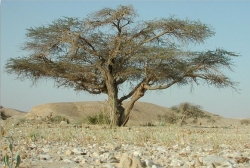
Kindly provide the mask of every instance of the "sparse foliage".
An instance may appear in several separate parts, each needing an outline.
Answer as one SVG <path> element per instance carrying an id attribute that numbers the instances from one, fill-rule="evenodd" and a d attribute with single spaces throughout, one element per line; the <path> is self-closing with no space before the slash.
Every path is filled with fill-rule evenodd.
<path id="1" fill-rule="evenodd" d="M 200 52 L 186 50 L 188 44 L 199 44 L 215 34 L 209 26 L 198 21 L 185 20 L 181 20 L 174 17 L 142 21 L 136 20 L 137 14 L 132 6 L 120 6 L 116 9 L 106 8 L 87 16 L 83 21 L 77 18 L 65 18 L 59 19 L 45 26 L 27 28 L 27 40 L 22 49 L 29 52 L 28 57 L 10 58 L 7 62 L 5 67 L 8 74 L 17 74 L 20 79 L 29 79 L 35 83 L 40 79 L 52 79 L 57 87 L 68 87 L 73 88 L 77 91 L 85 91 L 91 94 L 106 94 L 108 97 L 108 101 L 110 113 L 110 121 L 112 125 L 124 126 L 129 119 L 130 113 L 136 101 L 142 97 L 147 91 L 166 89 L 174 85 L 189 85 L 194 82 L 198 85 L 201 81 L 219 88 L 230 87 L 235 88 L 235 83 L 221 71 L 221 68 L 227 68 L 231 71 L 232 63 L 232 58 L 239 55 L 222 49 Z M 118 93 L 127 84 L 131 85 L 129 93 Z M 125 100 L 129 100 L 125 107 L 121 104 Z"/>
<path id="2" fill-rule="evenodd" d="M 167 123 L 176 124 L 179 119 L 178 115 L 177 115 L 173 113 L 172 114 L 166 115 L 158 115 L 157 117 L 157 121 L 160 123 Z"/>
<path id="3" fill-rule="evenodd" d="M 216 122 L 216 118 L 208 115 L 207 118 L 207 122 L 213 124 Z"/>
<path id="4" fill-rule="evenodd" d="M 99 114 L 94 115 L 96 116 L 88 116 L 87 118 L 87 122 L 90 124 L 110 124 L 110 120 L 108 116 L 107 115 L 103 113 L 99 113 Z"/>
<path id="5" fill-rule="evenodd" d="M 205 114 L 201 109 L 202 109 L 201 106 L 197 105 L 194 105 L 190 103 L 186 102 L 184 103 L 182 103 L 177 106 L 173 106 L 171 109 L 178 113 L 182 114 L 180 124 L 181 126 L 186 123 L 186 120 L 190 118 L 194 119 L 193 120 L 192 122 L 197 124 L 198 118 L 203 118 L 209 116 Z"/>
<path id="6" fill-rule="evenodd" d="M 50 121 L 54 123 L 55 123 L 59 124 L 61 121 L 65 121 L 65 122 L 69 123 L 69 121 L 66 117 L 62 116 L 55 116 L 53 117 L 52 117 Z"/>
<path id="7" fill-rule="evenodd" d="M 241 125 L 250 125 L 250 119 L 243 119 L 240 121 Z"/>

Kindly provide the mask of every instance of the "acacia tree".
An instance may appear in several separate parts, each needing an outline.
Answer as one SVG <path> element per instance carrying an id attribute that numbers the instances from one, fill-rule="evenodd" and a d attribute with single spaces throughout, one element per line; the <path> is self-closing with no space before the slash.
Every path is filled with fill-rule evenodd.
<path id="1" fill-rule="evenodd" d="M 178 107 L 178 113 L 179 111 L 182 115 L 180 123 L 180 127 L 181 126 L 184 124 L 185 120 L 189 118 L 193 118 L 194 120 L 192 121 L 197 122 L 198 118 L 208 117 L 207 116 L 201 109 L 201 106 L 197 105 L 192 105 L 191 103 L 185 102 L 186 103 L 181 103 Z"/>
<path id="2" fill-rule="evenodd" d="M 105 8 L 89 15 L 85 19 L 81 20 L 77 18 L 64 18 L 56 20 L 45 26 L 27 28 L 27 40 L 22 49 L 30 52 L 27 57 L 11 58 L 6 62 L 6 72 L 12 74 L 17 74 L 20 79 L 27 78 L 36 83 L 39 79 L 50 79 L 54 80 L 56 86 L 61 87 L 61 86 L 73 88 L 78 91 L 85 91 L 91 94 L 107 94 L 109 107 L 111 113 L 110 117 L 112 125 L 124 126 L 128 121 L 130 113 L 136 101 L 142 97 L 148 90 L 159 90 L 166 89 L 174 85 L 188 85 L 194 82 L 197 84 L 201 81 L 219 88 L 228 87 L 235 88 L 235 83 L 219 70 L 225 67 L 231 70 L 232 64 L 232 56 L 238 56 L 234 53 L 221 49 L 201 52 L 185 50 L 189 44 L 197 44 L 202 43 L 209 37 L 215 35 L 209 26 L 198 21 L 182 20 L 173 17 L 144 21 L 136 20 L 137 14 L 132 6 L 119 6 L 117 9 Z M 130 90 L 122 95 L 117 93 L 128 83 L 130 86 Z M 126 106 L 121 103 L 128 99 Z"/>

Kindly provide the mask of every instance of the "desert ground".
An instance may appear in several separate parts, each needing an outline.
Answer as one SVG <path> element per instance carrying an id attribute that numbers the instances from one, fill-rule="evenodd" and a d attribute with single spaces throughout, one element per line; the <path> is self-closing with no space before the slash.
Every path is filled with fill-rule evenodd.
<path id="1" fill-rule="evenodd" d="M 33 108 L 30 112 L 26 113 L 7 108 L 2 108 L 8 118 L 1 121 L 1 161 L 6 154 L 10 157 L 9 162 L 13 160 L 13 168 L 16 162 L 15 157 L 16 151 L 20 152 L 21 163 L 18 167 L 25 168 L 78 168 L 82 167 L 91 168 L 138 168 L 142 167 L 153 168 L 191 167 L 198 168 L 250 167 L 250 125 L 242 125 L 240 119 L 228 119 L 211 113 L 207 113 L 215 118 L 215 122 L 211 123 L 205 119 L 201 119 L 196 123 L 188 123 L 181 127 L 177 124 L 163 123 L 157 122 L 157 115 L 169 115 L 173 113 L 170 109 L 152 104 L 139 102 L 135 106 L 132 112 L 131 119 L 126 127 L 119 127 L 111 128 L 105 124 L 92 125 L 88 122 L 84 122 L 88 116 L 94 115 L 105 111 L 105 102 L 76 102 L 74 103 L 55 103 L 40 105 Z M 64 121 L 59 122 L 52 122 L 48 117 L 60 116 L 69 120 L 68 123 Z M 13 154 L 10 152 L 9 143 L 13 145 Z M 0 164 L 4 167 L 4 161 Z"/>

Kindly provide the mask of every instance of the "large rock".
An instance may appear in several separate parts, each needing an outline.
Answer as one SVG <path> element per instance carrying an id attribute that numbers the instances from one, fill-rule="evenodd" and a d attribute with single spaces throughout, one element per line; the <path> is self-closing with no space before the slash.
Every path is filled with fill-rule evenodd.
<path id="1" fill-rule="evenodd" d="M 131 154 L 124 153 L 121 157 L 120 160 L 119 168 L 142 168 L 143 166 L 143 165 L 140 160 L 140 158 Z"/>

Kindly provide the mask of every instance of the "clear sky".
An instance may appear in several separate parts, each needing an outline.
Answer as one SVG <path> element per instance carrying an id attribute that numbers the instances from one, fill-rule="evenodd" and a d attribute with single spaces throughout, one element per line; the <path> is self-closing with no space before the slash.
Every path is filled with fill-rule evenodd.
<path id="1" fill-rule="evenodd" d="M 148 92 L 140 101 L 148 102 L 163 106 L 169 107 L 184 102 L 188 102 L 200 105 L 207 111 L 226 117 L 235 118 L 243 118 L 250 117 L 250 1 L 187 1 L 169 1 L 119 0 L 114 0 L 110 1 L 106 0 L 83 0 L 79 1 L 73 0 L 62 1 L 58 0 L 50 0 L 46 1 L 38 0 L 1 0 L 1 105 L 3 106 L 25 111 L 30 111 L 32 107 L 45 103 L 60 102 L 69 102 L 90 101 L 95 100 L 102 101 L 108 98 L 104 95 L 94 96 L 83 92 L 77 93 L 72 89 L 62 88 L 58 89 L 54 87 L 53 81 L 43 81 L 31 87 L 31 81 L 27 80 L 24 81 L 16 80 L 16 75 L 7 75 L 4 71 L 4 66 L 7 59 L 25 55 L 26 53 L 19 49 L 26 39 L 25 34 L 27 28 L 45 25 L 62 16 L 83 18 L 88 14 L 106 7 L 110 7 L 115 8 L 119 5 L 125 5 L 132 4 L 138 13 L 141 20 L 146 20 L 165 17 L 174 15 L 178 18 L 183 19 L 198 20 L 213 27 L 216 34 L 210 38 L 203 44 L 196 46 L 190 45 L 189 48 L 196 50 L 212 50 L 220 48 L 240 54 L 241 56 L 233 60 L 235 64 L 234 73 L 228 71 L 225 73 L 240 85 L 236 86 L 240 89 L 238 93 L 229 88 L 223 89 L 219 89 L 205 85 L 194 86 L 194 90 L 190 93 L 190 87 L 173 87 L 161 92 L 153 91 Z"/>

